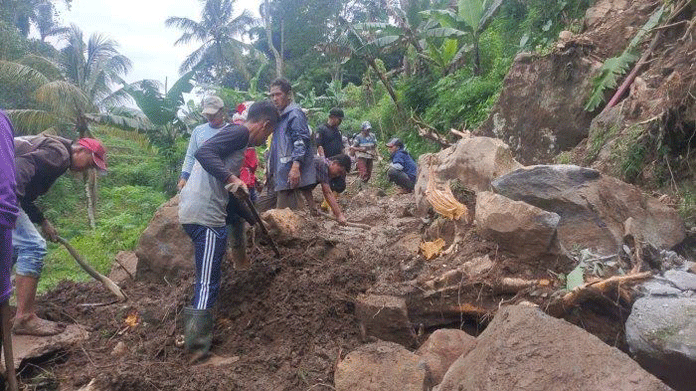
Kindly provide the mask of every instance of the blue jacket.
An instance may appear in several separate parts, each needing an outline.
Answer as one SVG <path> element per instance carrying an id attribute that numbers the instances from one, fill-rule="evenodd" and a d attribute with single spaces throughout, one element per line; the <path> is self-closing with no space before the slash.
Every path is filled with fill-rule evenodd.
<path id="1" fill-rule="evenodd" d="M 402 167 L 402 171 L 407 174 L 409 178 L 415 182 L 417 174 L 417 166 L 415 162 L 408 152 L 403 149 L 398 149 L 391 157 L 392 165 L 399 165 Z"/>
<path id="2" fill-rule="evenodd" d="M 274 131 L 269 156 L 269 168 L 276 191 L 291 189 L 287 182 L 289 172 L 294 161 L 300 161 L 301 180 L 298 187 L 302 187 L 316 183 L 316 174 L 313 157 L 315 154 L 306 117 L 297 104 L 291 103 L 281 113 L 280 120 Z"/>

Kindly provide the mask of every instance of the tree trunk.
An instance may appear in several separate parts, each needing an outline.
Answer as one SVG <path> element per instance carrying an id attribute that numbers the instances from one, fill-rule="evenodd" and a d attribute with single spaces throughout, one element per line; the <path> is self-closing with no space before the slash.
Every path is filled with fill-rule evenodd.
<path id="1" fill-rule="evenodd" d="M 473 72 L 474 70 L 474 75 L 477 76 L 481 74 L 480 56 L 479 53 L 479 42 L 478 37 L 477 35 L 474 39 L 473 55 L 474 67 Z"/>
<path id="2" fill-rule="evenodd" d="M 271 10 L 269 0 L 265 0 L 265 4 L 266 8 L 264 18 L 266 34 L 268 45 L 273 54 L 275 60 L 276 70 L 276 76 L 280 79 L 283 75 L 283 61 L 282 56 L 276 48 L 273 42 L 270 14 Z M 283 25 L 281 22 L 281 49 L 282 51 L 283 39 Z"/>
<path id="3" fill-rule="evenodd" d="M 371 66 L 378 76 L 387 90 L 390 96 L 399 110 L 399 106 L 396 94 L 391 84 L 386 77 L 382 71 L 378 67 L 374 58 L 369 58 L 368 61 L 369 65 Z"/>

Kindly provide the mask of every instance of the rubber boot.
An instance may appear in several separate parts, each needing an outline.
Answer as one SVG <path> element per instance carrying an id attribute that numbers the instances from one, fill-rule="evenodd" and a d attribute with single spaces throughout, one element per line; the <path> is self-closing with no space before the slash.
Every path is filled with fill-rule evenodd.
<path id="1" fill-rule="evenodd" d="M 207 309 L 202 310 L 189 307 L 184 307 L 184 327 L 185 347 L 188 352 L 193 353 L 190 362 L 196 361 L 208 355 L 211 347 L 212 341 L 213 317 L 211 310 Z"/>
<path id="2" fill-rule="evenodd" d="M 251 265 L 248 257 L 246 253 L 246 236 L 245 223 L 240 218 L 236 223 L 232 225 L 233 236 L 232 240 L 228 242 L 230 252 L 235 270 L 248 270 Z"/>

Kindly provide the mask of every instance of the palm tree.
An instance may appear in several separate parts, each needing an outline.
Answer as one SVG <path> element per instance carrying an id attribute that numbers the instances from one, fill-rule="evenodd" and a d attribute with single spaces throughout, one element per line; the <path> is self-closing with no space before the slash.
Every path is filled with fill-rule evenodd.
<path id="1" fill-rule="evenodd" d="M 61 26 L 56 23 L 55 14 L 55 10 L 53 4 L 46 2 L 37 5 L 35 13 L 36 17 L 34 21 L 35 26 L 40 36 L 41 41 L 44 42 L 47 37 L 64 34 L 70 30 L 66 27 Z"/>
<path id="2" fill-rule="evenodd" d="M 128 73 L 132 66 L 132 61 L 118 51 L 119 46 L 117 42 L 99 33 L 95 33 L 90 36 L 89 41 L 85 43 L 82 32 L 76 25 L 72 25 L 63 37 L 67 44 L 60 52 L 59 61 L 67 80 L 74 84 L 84 92 L 93 104 L 102 109 L 114 104 L 122 102 L 127 95 L 123 93 L 113 94 L 112 87 L 122 81 L 122 77 Z"/>
<path id="3" fill-rule="evenodd" d="M 248 27 L 256 22 L 249 12 L 245 10 L 240 15 L 234 16 L 234 0 L 206 0 L 201 15 L 201 21 L 197 22 L 191 19 L 182 17 L 170 17 L 165 22 L 167 27 L 176 27 L 184 32 L 174 45 L 186 44 L 193 41 L 200 42 L 201 46 L 189 55 L 181 65 L 179 70 L 182 74 L 194 69 L 206 59 L 216 64 L 215 77 L 221 80 L 231 59 L 231 64 L 245 76 L 247 82 L 251 77 L 242 55 L 245 51 L 253 50 L 251 46 L 241 41 L 240 37 L 247 32 Z"/>

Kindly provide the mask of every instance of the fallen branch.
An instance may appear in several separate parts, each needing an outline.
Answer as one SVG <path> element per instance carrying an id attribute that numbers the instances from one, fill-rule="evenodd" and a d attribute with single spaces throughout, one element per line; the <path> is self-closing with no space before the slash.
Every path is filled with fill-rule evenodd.
<path id="1" fill-rule="evenodd" d="M 467 129 L 463 132 L 452 128 L 451 130 L 450 128 L 450 133 L 461 138 L 467 138 L 471 137 L 471 131 L 470 133 Z"/>
<path id="2" fill-rule="evenodd" d="M 346 226 L 364 229 L 370 230 L 373 227 L 369 225 L 353 222 L 347 221 L 345 224 Z M 322 211 L 319 211 L 319 214 L 327 218 L 337 221 L 336 217 L 330 214 L 326 213 Z"/>
<path id="3" fill-rule="evenodd" d="M 70 245 L 65 239 L 58 237 L 57 241 L 63 245 L 73 257 L 83 270 L 84 270 L 93 278 L 102 283 L 102 285 L 115 295 L 122 301 L 126 301 L 128 298 L 121 288 L 110 279 L 98 272 L 88 264 L 75 248 Z"/>
<path id="4" fill-rule="evenodd" d="M 451 143 L 447 140 L 445 136 L 439 134 L 435 128 L 414 116 L 412 116 L 411 119 L 416 126 L 419 134 L 422 137 L 434 141 L 444 148 L 451 146 Z"/>
<path id="5" fill-rule="evenodd" d="M 644 281 L 652 276 L 652 272 L 645 272 L 619 276 L 614 276 L 603 280 L 587 283 L 576 288 L 550 303 L 545 311 L 554 317 L 561 317 L 570 309 L 594 297 L 603 295 L 615 289 L 619 290 L 621 285 L 634 284 Z"/>

